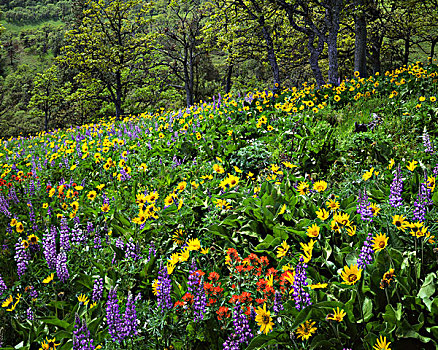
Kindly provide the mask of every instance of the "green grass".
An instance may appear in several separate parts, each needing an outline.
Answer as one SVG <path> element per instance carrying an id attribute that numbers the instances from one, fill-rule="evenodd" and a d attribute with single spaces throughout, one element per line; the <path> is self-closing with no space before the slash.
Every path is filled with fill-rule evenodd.
<path id="1" fill-rule="evenodd" d="M 0 23 L 1 24 L 5 27 L 7 33 L 8 32 L 12 32 L 10 33 L 16 34 L 26 30 L 32 29 L 36 29 L 40 28 L 46 24 L 48 24 L 52 25 L 56 27 L 59 27 L 65 24 L 64 22 L 60 21 L 55 21 L 51 20 L 37 23 L 20 25 L 7 22 L 5 20 L 1 20 Z"/>

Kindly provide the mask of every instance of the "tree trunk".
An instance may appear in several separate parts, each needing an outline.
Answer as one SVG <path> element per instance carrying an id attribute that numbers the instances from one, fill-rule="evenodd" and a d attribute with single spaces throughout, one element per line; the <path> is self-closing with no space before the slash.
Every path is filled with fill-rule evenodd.
<path id="1" fill-rule="evenodd" d="M 268 59 L 271 69 L 273 75 L 274 83 L 274 90 L 278 88 L 280 86 L 280 82 L 279 69 L 273 43 L 270 32 L 268 30 L 265 25 L 264 20 L 263 18 L 260 22 L 261 26 L 262 26 L 262 30 L 266 45 L 268 55 Z"/>
<path id="2" fill-rule="evenodd" d="M 233 64 L 229 64 L 227 68 L 227 72 L 225 84 L 225 93 L 229 93 L 231 89 L 231 80 L 232 76 Z"/>
<path id="3" fill-rule="evenodd" d="M 406 38 L 405 37 L 404 54 L 403 63 L 404 65 L 408 65 L 410 52 L 410 32 L 408 32 L 408 34 Z"/>
<path id="4" fill-rule="evenodd" d="M 334 0 L 330 3 L 332 4 L 331 10 L 327 9 L 326 12 L 325 18 L 329 31 L 327 36 L 328 54 L 329 66 L 328 79 L 329 83 L 334 85 L 338 85 L 340 81 L 339 76 L 339 65 L 338 60 L 337 39 L 340 27 L 339 23 L 340 19 L 340 14 L 342 10 L 343 6 L 343 0 Z"/>
<path id="5" fill-rule="evenodd" d="M 354 66 L 354 70 L 358 72 L 360 77 L 365 78 L 367 77 L 366 60 L 367 33 L 366 24 L 365 12 L 364 5 L 364 0 L 355 0 L 355 10 L 354 14 L 355 28 L 355 47 Z"/>
<path id="6" fill-rule="evenodd" d="M 438 38 L 434 38 L 436 39 L 432 40 L 431 45 L 430 58 L 432 62 L 433 59 L 436 45 L 438 42 Z"/>
<path id="7" fill-rule="evenodd" d="M 45 109 L 45 132 L 48 133 L 48 125 L 49 113 L 48 109 Z"/>
<path id="8" fill-rule="evenodd" d="M 381 71 L 381 61 L 380 57 L 381 49 L 383 41 L 383 35 L 381 36 L 374 36 L 370 38 L 370 44 L 371 42 L 369 56 L 371 60 L 373 74 L 380 73 Z"/>
<path id="9" fill-rule="evenodd" d="M 122 106 L 122 91 L 121 76 L 121 72 L 118 70 L 116 73 L 116 99 L 115 103 L 116 113 L 116 119 L 121 121 L 123 113 Z"/>
<path id="10" fill-rule="evenodd" d="M 323 50 L 324 45 L 324 41 L 320 38 L 318 40 L 318 44 L 316 48 L 314 46 L 315 34 L 312 32 L 308 32 L 308 48 L 310 52 L 309 62 L 314 76 L 316 80 L 318 87 L 325 85 L 325 82 L 321 70 L 319 66 L 319 57 Z"/>

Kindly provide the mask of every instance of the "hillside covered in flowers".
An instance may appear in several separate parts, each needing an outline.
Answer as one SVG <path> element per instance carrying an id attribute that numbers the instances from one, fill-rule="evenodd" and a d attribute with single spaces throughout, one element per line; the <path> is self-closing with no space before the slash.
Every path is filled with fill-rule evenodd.
<path id="1" fill-rule="evenodd" d="M 179 111 L 160 111 L 129 116 L 122 121 L 110 120 L 36 135 L 2 140 L 0 152 L 0 349 L 227 349 L 436 349 L 438 342 L 437 240 L 438 196 L 434 183 L 438 174 L 437 137 L 438 68 L 435 62 L 411 65 L 366 79 L 354 76 L 335 87 L 327 85 L 320 89 L 306 84 L 293 90 L 253 91 L 244 96 L 224 95 Z"/>

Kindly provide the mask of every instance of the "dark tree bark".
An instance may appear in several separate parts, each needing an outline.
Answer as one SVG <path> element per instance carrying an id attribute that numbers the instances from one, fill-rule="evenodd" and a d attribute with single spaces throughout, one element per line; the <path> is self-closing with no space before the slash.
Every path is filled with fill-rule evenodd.
<path id="1" fill-rule="evenodd" d="M 233 68 L 233 64 L 229 64 L 227 68 L 227 72 L 225 80 L 225 93 L 229 93 L 231 89 L 232 82 L 231 81 Z"/>
<path id="2" fill-rule="evenodd" d="M 280 86 L 280 77 L 279 68 L 274 48 L 273 39 L 272 41 L 271 35 L 267 28 L 263 23 L 262 29 L 264 38 L 266 43 L 266 47 L 268 56 L 268 60 L 270 65 L 273 76 L 274 81 L 274 85 L 275 87 Z"/>
<path id="3" fill-rule="evenodd" d="M 359 72 L 359 76 L 364 78 L 367 77 L 366 57 L 367 39 L 367 34 L 365 10 L 365 0 L 355 0 L 354 4 L 355 8 L 354 11 L 355 33 L 355 43 L 354 66 L 354 70 Z"/>
<path id="4" fill-rule="evenodd" d="M 308 48 L 310 53 L 309 62 L 314 76 L 317 83 L 318 87 L 325 85 L 325 81 L 322 74 L 319 64 L 319 58 L 323 50 L 324 46 L 324 42 L 321 37 L 318 39 L 318 43 L 316 47 L 314 45 L 315 37 L 315 33 L 309 31 L 308 36 Z"/>
<path id="5" fill-rule="evenodd" d="M 328 30 L 327 40 L 328 50 L 329 67 L 328 78 L 329 83 L 335 85 L 339 85 L 340 81 L 339 76 L 339 67 L 338 58 L 337 39 L 338 35 L 340 26 L 340 14 L 344 6 L 343 0 L 331 0 L 326 3 L 325 19 Z"/>

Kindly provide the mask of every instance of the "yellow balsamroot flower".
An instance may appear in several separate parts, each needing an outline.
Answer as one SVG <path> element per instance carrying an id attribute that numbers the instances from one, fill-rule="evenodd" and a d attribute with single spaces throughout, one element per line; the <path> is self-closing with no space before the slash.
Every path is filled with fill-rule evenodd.
<path id="1" fill-rule="evenodd" d="M 335 95 L 334 97 L 334 101 L 337 102 L 339 102 L 341 99 L 339 95 Z"/>
<path id="2" fill-rule="evenodd" d="M 233 166 L 234 170 L 238 173 L 242 173 L 242 170 L 237 167 L 238 166 Z"/>
<path id="3" fill-rule="evenodd" d="M 180 262 L 184 262 L 188 260 L 190 256 L 190 251 L 189 249 L 185 249 L 180 253 L 179 254 L 179 260 Z"/>
<path id="4" fill-rule="evenodd" d="M 187 249 L 191 251 L 196 251 L 200 249 L 201 247 L 201 246 L 200 242 L 198 238 L 194 238 L 196 239 L 191 239 L 188 241 L 188 245 Z"/>
<path id="5" fill-rule="evenodd" d="M 329 212 L 327 211 L 323 208 L 316 211 L 317 216 L 320 220 L 325 221 L 329 216 Z"/>
<path id="6" fill-rule="evenodd" d="M 311 284 L 310 286 L 312 290 L 315 289 L 321 289 L 326 288 L 328 284 L 326 283 L 318 283 L 316 284 Z"/>
<path id="7" fill-rule="evenodd" d="M 83 294 L 80 294 L 77 298 L 79 302 L 83 304 L 83 305 L 87 305 L 89 302 L 89 300 L 87 296 Z"/>
<path id="8" fill-rule="evenodd" d="M 176 266 L 175 264 L 167 263 L 166 266 L 168 275 L 171 275 L 173 272 Z"/>
<path id="9" fill-rule="evenodd" d="M 427 99 L 423 96 L 421 96 L 420 98 L 419 96 L 419 101 L 422 102 L 423 102 Z"/>
<path id="10" fill-rule="evenodd" d="M 60 343 L 56 343 L 56 338 L 50 339 L 49 340 L 46 336 L 47 344 L 43 339 L 40 350 L 56 350 L 56 349 L 58 345 L 59 347 Z"/>
<path id="11" fill-rule="evenodd" d="M 316 182 L 315 182 L 313 186 L 313 189 L 318 192 L 322 192 L 326 190 L 327 188 L 327 182 L 321 180 Z"/>
<path id="12" fill-rule="evenodd" d="M 183 191 L 187 186 L 187 182 L 183 181 L 178 184 L 176 189 L 179 191 Z"/>
<path id="13" fill-rule="evenodd" d="M 424 222 L 416 222 L 414 223 L 410 223 L 408 227 L 411 229 L 410 234 L 415 237 L 418 237 L 419 231 L 421 231 L 422 228 L 424 224 L 422 223 Z"/>
<path id="14" fill-rule="evenodd" d="M 381 208 L 374 203 L 371 203 L 369 207 L 373 215 L 373 216 L 377 216 L 381 210 Z"/>
<path id="15" fill-rule="evenodd" d="M 373 347 L 374 350 L 392 350 L 389 348 L 389 344 L 390 346 L 391 342 L 387 342 L 387 341 L 386 337 L 380 336 L 379 340 L 378 338 L 377 341 L 377 342 Z"/>
<path id="16" fill-rule="evenodd" d="M 57 189 L 53 188 L 49 190 L 49 196 L 50 198 L 53 197 L 54 193 L 55 195 L 56 190 Z"/>
<path id="17" fill-rule="evenodd" d="M 92 201 L 96 198 L 97 194 L 96 191 L 90 191 L 89 193 L 88 191 L 87 198 Z"/>
<path id="18" fill-rule="evenodd" d="M 341 272 L 341 276 L 345 284 L 352 285 L 353 285 L 358 281 L 360 280 L 362 272 L 362 269 L 359 269 L 357 264 L 356 264 L 349 267 L 350 266 L 344 266 L 344 271 Z"/>
<path id="19" fill-rule="evenodd" d="M 221 174 L 225 172 L 224 168 L 220 165 L 218 164 L 214 164 L 213 166 L 213 170 L 218 173 Z"/>
<path id="20" fill-rule="evenodd" d="M 51 274 L 43 280 L 43 283 L 46 284 L 51 283 L 49 282 L 53 281 L 54 277 L 54 273 Z"/>
<path id="21" fill-rule="evenodd" d="M 200 249 L 201 254 L 205 255 L 208 254 L 209 250 L 209 248 L 201 248 L 201 251 Z"/>
<path id="22" fill-rule="evenodd" d="M 390 162 L 388 166 L 388 169 L 391 170 L 395 163 L 394 159 L 391 158 Z"/>
<path id="23" fill-rule="evenodd" d="M 297 188 L 298 191 L 300 195 L 306 195 L 309 191 L 310 190 L 309 185 L 307 182 L 300 182 Z"/>
<path id="24" fill-rule="evenodd" d="M 75 201 L 70 204 L 70 205 L 75 212 L 79 209 L 79 203 L 76 201 Z"/>
<path id="25" fill-rule="evenodd" d="M 286 209 L 286 204 L 284 204 L 278 213 L 278 215 L 281 215 L 285 213 Z"/>
<path id="26" fill-rule="evenodd" d="M 330 199 L 330 200 L 326 202 L 327 207 L 332 211 L 334 211 L 340 208 L 340 203 L 333 199 Z"/>
<path id="27" fill-rule="evenodd" d="M 367 181 L 370 177 L 371 179 L 374 170 L 373 166 L 371 169 L 363 174 L 362 177 L 365 180 L 363 181 Z"/>
<path id="28" fill-rule="evenodd" d="M 4 302 L 3 300 L 2 307 L 6 308 L 7 307 L 13 303 L 13 299 L 12 295 L 9 295 L 9 298 L 8 296 Z"/>
<path id="29" fill-rule="evenodd" d="M 314 326 L 316 322 L 314 321 L 308 320 L 299 326 L 296 331 L 297 336 L 298 340 L 300 337 L 302 340 L 306 340 L 308 339 L 316 332 L 317 328 L 315 327 Z"/>
<path id="30" fill-rule="evenodd" d="M 427 188 L 431 190 L 431 192 L 434 192 L 436 181 L 435 177 L 428 177 L 427 184 Z"/>
<path id="31" fill-rule="evenodd" d="M 106 203 L 101 206 L 101 211 L 106 213 L 107 212 L 110 210 L 110 206 Z"/>
<path id="32" fill-rule="evenodd" d="M 20 233 L 24 231 L 24 227 L 22 223 L 20 222 L 19 221 L 16 225 L 16 230 L 19 234 Z"/>
<path id="33" fill-rule="evenodd" d="M 277 250 L 277 258 L 281 258 L 287 255 L 287 253 L 290 247 L 285 240 L 284 240 L 281 245 Z"/>
<path id="34" fill-rule="evenodd" d="M 386 237 L 386 234 L 383 234 L 383 236 L 380 232 L 380 234 L 373 238 L 373 245 L 372 247 L 375 252 L 380 251 L 386 248 L 388 241 L 389 237 Z"/>
<path id="35" fill-rule="evenodd" d="M 282 162 L 282 163 L 286 168 L 290 168 L 291 169 L 295 167 L 299 167 L 296 165 L 294 165 L 289 162 Z"/>
<path id="36" fill-rule="evenodd" d="M 350 226 L 346 226 L 347 234 L 350 236 L 354 236 L 356 233 L 356 226 L 354 225 L 348 225 Z"/>
<path id="37" fill-rule="evenodd" d="M 411 171 L 415 171 L 414 170 L 417 166 L 418 162 L 414 160 L 410 162 L 408 166 L 407 164 L 407 169 Z"/>
<path id="38" fill-rule="evenodd" d="M 405 231 L 405 229 L 409 227 L 409 223 L 403 215 L 394 215 L 393 218 L 393 223 L 397 228 L 399 230 Z"/>
<path id="39" fill-rule="evenodd" d="M 256 311 L 257 316 L 256 316 L 255 320 L 260 327 L 260 332 L 262 332 L 266 334 L 270 332 L 273 328 L 274 323 L 272 322 L 272 318 L 270 315 L 270 311 L 266 311 L 266 303 L 264 303 L 263 308 L 259 307 Z"/>
<path id="40" fill-rule="evenodd" d="M 17 222 L 18 221 L 14 218 L 13 218 L 10 223 L 11 228 L 12 227 L 16 226 Z"/>
<path id="41" fill-rule="evenodd" d="M 216 207 L 222 209 L 227 210 L 231 209 L 231 205 L 225 200 L 219 199 L 215 199 L 215 201 Z"/>
<path id="42" fill-rule="evenodd" d="M 101 191 L 105 186 L 105 184 L 101 184 L 95 187 L 97 188 L 97 189 Z"/>
<path id="43" fill-rule="evenodd" d="M 326 316 L 326 320 L 331 320 L 339 322 L 342 322 L 344 317 L 345 317 L 346 313 L 343 309 L 341 311 L 338 306 L 337 309 L 333 309 L 333 314 L 329 314 Z"/>
<path id="44" fill-rule="evenodd" d="M 307 231 L 307 236 L 315 238 L 319 236 L 320 228 L 320 227 L 315 224 L 314 224 L 308 228 Z"/>
<path id="45" fill-rule="evenodd" d="M 159 198 L 159 194 L 155 191 L 151 193 L 146 196 L 145 199 L 148 203 L 155 203 L 158 198 Z M 186 185 L 188 184 L 186 183 L 185 183 Z"/>
<path id="46" fill-rule="evenodd" d="M 28 241 L 31 245 L 35 245 L 38 244 L 39 238 L 34 234 L 32 234 L 28 236 Z"/>

